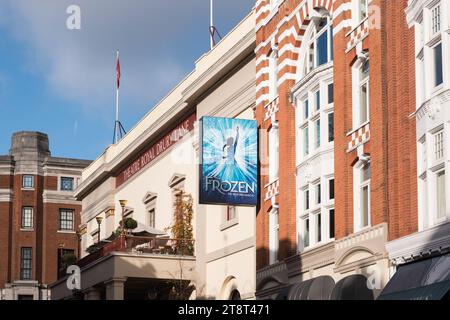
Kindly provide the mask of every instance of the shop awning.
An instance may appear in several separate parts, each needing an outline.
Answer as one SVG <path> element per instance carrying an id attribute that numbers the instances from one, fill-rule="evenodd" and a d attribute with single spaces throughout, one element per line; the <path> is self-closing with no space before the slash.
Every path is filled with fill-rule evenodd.
<path id="1" fill-rule="evenodd" d="M 369 289 L 367 282 L 367 278 L 363 275 L 358 274 L 345 277 L 338 282 L 334 288 L 331 296 L 331 300 L 374 300 L 374 295 L 373 290 Z"/>
<path id="2" fill-rule="evenodd" d="M 441 300 L 450 292 L 450 254 L 445 255 L 400 266 L 381 294 L 378 300 Z"/>
<path id="3" fill-rule="evenodd" d="M 312 279 L 296 284 L 290 285 L 283 289 L 277 297 L 277 300 L 329 300 L 332 291 L 335 283 L 332 277 L 326 276 L 316 278 Z"/>

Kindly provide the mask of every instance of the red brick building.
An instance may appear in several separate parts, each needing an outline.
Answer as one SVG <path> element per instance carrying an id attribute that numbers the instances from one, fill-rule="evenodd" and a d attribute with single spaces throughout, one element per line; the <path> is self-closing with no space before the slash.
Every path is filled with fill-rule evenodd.
<path id="1" fill-rule="evenodd" d="M 256 0 L 257 119 L 261 128 L 268 133 L 268 156 L 262 162 L 261 182 L 262 186 L 261 204 L 257 219 L 257 296 L 261 298 L 275 298 L 281 292 L 291 299 L 292 288 L 306 283 L 326 286 L 333 299 L 344 298 L 342 288 L 351 283 L 371 283 L 370 292 L 364 292 L 368 298 L 376 298 L 393 273 L 386 248 L 387 242 L 418 231 L 417 209 L 416 122 L 412 115 L 416 109 L 414 43 L 414 32 L 407 26 L 405 10 L 409 1 L 367 0 Z M 325 155 L 330 148 L 335 151 Z"/>
<path id="2" fill-rule="evenodd" d="M 0 300 L 35 299 L 49 299 L 46 286 L 58 279 L 58 272 L 63 272 L 63 266 L 70 254 L 78 256 L 78 238 L 76 231 L 80 223 L 81 204 L 73 198 L 73 192 L 79 181 L 82 169 L 89 165 L 90 161 L 51 157 L 47 135 L 36 132 L 21 132 L 13 134 L 10 154 L 0 158 Z"/>

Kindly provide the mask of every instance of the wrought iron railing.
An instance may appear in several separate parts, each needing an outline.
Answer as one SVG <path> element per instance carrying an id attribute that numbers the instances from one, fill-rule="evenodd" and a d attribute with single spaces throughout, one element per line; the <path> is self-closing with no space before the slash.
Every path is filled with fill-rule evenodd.
<path id="1" fill-rule="evenodd" d="M 78 261 L 77 264 L 79 267 L 83 267 L 107 255 L 112 252 L 123 252 L 147 254 L 170 255 L 194 256 L 194 240 L 182 239 L 174 239 L 159 237 L 145 237 L 125 235 L 126 236 L 120 236 L 116 239 L 110 242 L 104 244 L 98 247 L 97 251 L 91 253 Z"/>

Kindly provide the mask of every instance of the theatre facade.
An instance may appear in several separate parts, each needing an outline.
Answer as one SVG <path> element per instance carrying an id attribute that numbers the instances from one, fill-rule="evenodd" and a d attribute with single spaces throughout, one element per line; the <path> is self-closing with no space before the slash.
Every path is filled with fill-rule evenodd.
<path id="1" fill-rule="evenodd" d="M 82 258 L 77 264 L 80 268 L 80 289 L 69 290 L 65 277 L 51 286 L 53 299 L 76 299 L 97 300 L 197 298 L 204 299 L 254 299 L 255 281 L 255 208 L 220 205 L 199 205 L 200 120 L 205 116 L 248 119 L 254 119 L 255 93 L 255 53 L 254 13 L 251 13 L 212 49 L 198 60 L 193 71 L 176 86 L 116 144 L 109 146 L 84 172 L 75 196 L 82 202 L 81 225 L 81 244 Z"/>

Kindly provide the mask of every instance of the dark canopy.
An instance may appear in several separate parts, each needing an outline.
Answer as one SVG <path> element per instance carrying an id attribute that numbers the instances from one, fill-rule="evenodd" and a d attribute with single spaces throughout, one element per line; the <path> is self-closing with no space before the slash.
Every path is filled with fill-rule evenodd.
<path id="1" fill-rule="evenodd" d="M 450 287 L 450 254 L 445 255 L 408 264 L 399 267 L 396 273 L 387 285 L 378 299 L 381 300 L 441 300 L 449 293 Z"/>

